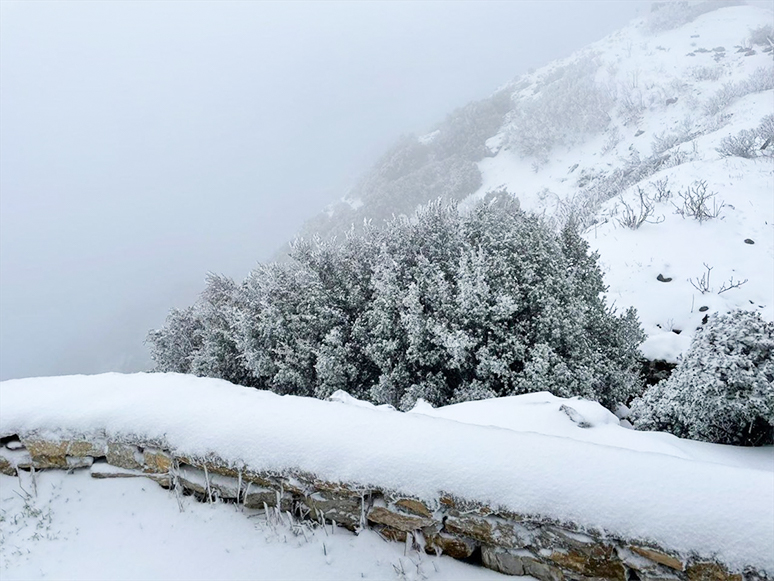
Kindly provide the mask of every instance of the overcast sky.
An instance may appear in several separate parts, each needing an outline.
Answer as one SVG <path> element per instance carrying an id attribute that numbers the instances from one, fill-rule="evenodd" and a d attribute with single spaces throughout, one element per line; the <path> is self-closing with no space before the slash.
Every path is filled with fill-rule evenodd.
<path id="1" fill-rule="evenodd" d="M 258 261 L 265 261 L 311 217 L 336 198 L 402 133 L 424 131 L 465 102 L 485 97 L 513 77 L 601 38 L 647 10 L 646 2 L 312 2 L 3 2 L 0 9 L 0 379 L 37 375 L 144 369 L 149 365 L 142 342 L 148 329 L 160 326 L 169 307 L 190 305 L 202 287 L 207 270 L 242 279 Z"/>

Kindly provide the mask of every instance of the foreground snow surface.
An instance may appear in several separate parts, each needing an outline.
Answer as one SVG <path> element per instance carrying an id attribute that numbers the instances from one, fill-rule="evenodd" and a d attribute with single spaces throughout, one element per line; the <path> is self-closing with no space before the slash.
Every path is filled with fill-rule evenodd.
<path id="1" fill-rule="evenodd" d="M 201 504 L 186 496 L 181 499 L 182 512 L 172 494 L 146 479 L 93 480 L 86 471 L 69 475 L 60 471 L 49 471 L 36 475 L 37 495 L 33 494 L 33 481 L 28 473 L 20 480 L 0 474 L 0 576 L 5 581 L 17 579 L 127 579 L 219 579 L 282 580 L 305 579 L 394 579 L 401 570 L 407 579 L 451 580 L 456 579 L 486 580 L 506 578 L 498 573 L 442 557 L 432 557 L 412 551 L 404 553 L 404 545 L 383 541 L 377 534 L 367 530 L 356 536 L 342 528 L 314 528 L 296 522 L 293 527 L 256 511 L 242 510 L 227 504 Z"/>
<path id="2" fill-rule="evenodd" d="M 101 435 L 161 440 L 178 453 L 202 457 L 214 453 L 232 463 L 267 470 L 304 470 L 327 480 L 362 484 L 400 491 L 432 502 L 441 492 L 526 514 L 540 515 L 604 530 L 626 538 L 650 541 L 680 553 L 715 557 L 735 569 L 750 565 L 774 574 L 774 452 L 771 448 L 745 449 L 690 442 L 660 433 L 634 432 L 618 425 L 616 417 L 591 401 L 557 398 L 545 393 L 462 404 L 436 409 L 421 405 L 411 413 L 402 413 L 345 398 L 329 402 L 248 389 L 217 380 L 172 374 L 105 375 L 21 379 L 0 383 L 0 436 L 18 433 Z"/>

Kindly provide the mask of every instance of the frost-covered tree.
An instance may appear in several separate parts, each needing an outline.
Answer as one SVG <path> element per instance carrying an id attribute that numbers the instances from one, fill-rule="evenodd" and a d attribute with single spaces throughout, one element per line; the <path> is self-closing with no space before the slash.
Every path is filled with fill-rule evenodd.
<path id="1" fill-rule="evenodd" d="M 172 312 L 166 327 L 149 335 L 158 369 L 211 375 L 288 394 L 324 397 L 341 388 L 358 397 L 407 409 L 420 397 L 436 405 L 479 398 L 546 390 L 565 396 L 578 395 L 595 399 L 610 407 L 638 392 L 637 348 L 643 337 L 633 310 L 619 317 L 604 303 L 602 277 L 594 256 L 571 222 L 559 236 L 542 219 L 521 211 L 517 201 L 505 192 L 462 215 L 455 204 L 439 200 L 419 209 L 412 218 L 396 217 L 379 229 L 368 225 L 338 242 L 315 239 L 295 243 L 288 263 L 258 266 L 241 286 L 221 277 L 211 277 L 201 299 L 190 311 Z"/>
<path id="2" fill-rule="evenodd" d="M 669 378 L 652 387 L 632 404 L 632 417 L 638 429 L 667 431 L 681 437 L 726 444 L 747 445 L 774 444 L 774 323 L 765 322 L 757 312 L 736 311 L 728 314 L 713 316 L 695 337 L 688 351 Z"/>

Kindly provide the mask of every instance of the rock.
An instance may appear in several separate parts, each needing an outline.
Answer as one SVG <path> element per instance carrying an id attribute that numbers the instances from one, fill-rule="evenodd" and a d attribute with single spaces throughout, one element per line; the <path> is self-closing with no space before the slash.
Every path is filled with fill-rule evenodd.
<path id="1" fill-rule="evenodd" d="M 689 581 L 743 581 L 742 574 L 732 574 L 728 572 L 726 568 L 717 563 L 711 562 L 697 562 L 689 565 L 686 569 L 687 577 Z"/>
<path id="2" fill-rule="evenodd" d="M 477 546 L 475 542 L 470 539 L 449 535 L 445 533 L 429 533 L 425 535 L 425 549 L 428 554 L 442 553 L 456 559 L 465 559 L 470 557 L 474 552 Z"/>
<path id="3" fill-rule="evenodd" d="M 519 576 L 530 575 L 541 581 L 563 581 L 565 577 L 561 570 L 554 566 L 545 563 L 532 553 L 524 549 L 511 551 L 485 545 L 482 549 L 482 561 L 485 567 L 505 574 Z"/>
<path id="4" fill-rule="evenodd" d="M 667 283 L 672 281 L 673 279 L 670 277 L 665 277 L 661 274 L 660 273 L 657 277 L 657 280 L 661 282 Z"/>
<path id="5" fill-rule="evenodd" d="M 473 539 L 485 545 L 513 548 L 523 548 L 533 543 L 535 535 L 528 529 L 524 525 L 492 517 L 484 518 L 471 515 L 463 516 L 448 516 L 444 521 L 444 532 Z"/>
<path id="6" fill-rule="evenodd" d="M 439 523 L 432 519 L 418 516 L 411 516 L 395 512 L 383 507 L 373 507 L 368 513 L 367 517 L 369 521 L 376 523 L 385 525 L 400 531 L 410 532 L 432 526 Z"/>
<path id="7" fill-rule="evenodd" d="M 38 439 L 25 439 L 21 440 L 31 456 L 34 467 L 38 469 L 45 469 L 49 468 L 60 469 L 67 469 L 67 452 L 69 441 L 65 440 L 54 441 Z"/>
<path id="8" fill-rule="evenodd" d="M 279 497 L 279 510 L 283 512 L 291 512 L 293 506 L 292 497 L 287 494 L 280 495 L 277 490 L 266 488 L 256 487 L 251 484 L 248 484 L 242 499 L 245 507 L 251 509 L 264 509 L 265 506 L 272 507 L 277 507 Z"/>
<path id="9" fill-rule="evenodd" d="M 644 134 L 645 132 L 641 129 L 637 131 L 634 136 L 637 137 L 638 137 Z"/>
<path id="10" fill-rule="evenodd" d="M 117 441 L 108 441 L 106 455 L 106 459 L 109 464 L 118 467 L 130 470 L 142 470 L 144 467 L 144 458 L 136 446 Z"/>
<path id="11" fill-rule="evenodd" d="M 172 467 L 173 463 L 173 459 L 171 455 L 161 450 L 150 448 L 145 448 L 142 454 L 143 470 L 146 472 L 157 474 L 168 473 Z"/>
<path id="12" fill-rule="evenodd" d="M 554 551 L 548 556 L 554 564 L 587 577 L 593 577 L 621 581 L 626 581 L 626 569 L 612 546 L 599 544 L 594 544 L 584 551 L 573 549 Z"/>
<path id="13" fill-rule="evenodd" d="M 354 530 L 360 525 L 362 510 L 362 501 L 360 497 L 346 496 L 341 496 L 330 494 L 324 494 L 319 492 L 302 498 L 301 502 L 307 506 L 311 511 L 311 517 L 315 519 L 322 517 L 327 521 L 334 521 L 339 524 L 350 530 Z"/>
<path id="14" fill-rule="evenodd" d="M 707 306 L 703 306 L 698 309 L 700 313 L 701 312 L 705 312 L 709 310 L 709 307 Z"/>
<path id="15" fill-rule="evenodd" d="M 408 498 L 399 498 L 394 501 L 394 505 L 398 508 L 414 515 L 429 518 L 433 518 L 433 513 L 428 506 L 419 500 Z"/>
<path id="16" fill-rule="evenodd" d="M 10 476 L 17 476 L 17 471 L 15 465 L 11 463 L 11 461 L 4 456 L 0 455 L 0 473 Z"/>
<path id="17" fill-rule="evenodd" d="M 676 570 L 683 571 L 685 570 L 684 564 L 679 558 L 659 550 L 647 547 L 637 546 L 634 545 L 627 547 L 633 552 L 652 561 L 666 566 Z"/>
<path id="18" fill-rule="evenodd" d="M 748 238 L 744 240 L 745 245 L 746 244 L 751 245 L 755 244 L 754 240 Z"/>
<path id="19" fill-rule="evenodd" d="M 90 466 L 93 464 L 94 458 L 90 456 L 83 457 L 67 456 L 66 459 L 68 471 L 69 470 L 92 467 Z"/>

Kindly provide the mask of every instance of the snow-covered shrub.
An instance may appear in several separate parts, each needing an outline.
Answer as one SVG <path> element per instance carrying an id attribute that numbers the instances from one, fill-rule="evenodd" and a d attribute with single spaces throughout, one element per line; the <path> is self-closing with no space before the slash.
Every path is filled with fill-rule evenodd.
<path id="1" fill-rule="evenodd" d="M 409 409 L 419 397 L 438 405 L 470 398 L 548 390 L 562 396 L 579 396 L 595 399 L 610 407 L 638 392 L 637 347 L 644 338 L 633 310 L 617 316 L 602 298 L 604 287 L 596 259 L 570 222 L 559 235 L 539 218 L 522 212 L 509 194 L 483 201 L 463 216 L 454 203 L 435 202 L 419 210 L 412 218 L 394 218 L 382 228 L 368 226 L 340 242 L 300 241 L 292 249 L 290 262 L 258 266 L 240 287 L 222 278 L 212 278 L 201 300 L 190 310 L 172 312 L 165 328 L 148 335 L 158 369 L 210 375 L 290 394 L 326 397 L 340 388 L 359 398 Z"/>
<path id="2" fill-rule="evenodd" d="M 723 85 L 704 105 L 704 110 L 707 115 L 716 115 L 724 111 L 727 107 L 738 99 L 748 94 L 766 91 L 774 88 L 774 66 L 763 66 L 756 69 L 752 72 L 748 78 L 737 83 L 730 82 Z"/>
<path id="3" fill-rule="evenodd" d="M 763 67 L 758 67 L 742 84 L 743 90 L 743 94 L 756 93 L 774 89 L 774 66 L 767 66 Z"/>
<path id="4" fill-rule="evenodd" d="M 699 180 L 688 186 L 684 192 L 678 192 L 678 196 L 682 199 L 682 203 L 678 205 L 673 203 L 675 207 L 675 213 L 685 218 L 693 218 L 702 223 L 707 220 L 719 217 L 725 203 L 721 201 L 719 204 L 715 197 L 717 192 L 707 193 L 707 181 Z"/>
<path id="5" fill-rule="evenodd" d="M 756 157 L 760 146 L 758 139 L 759 133 L 754 130 L 742 130 L 736 135 L 724 137 L 716 151 L 723 157 L 739 157 L 751 159 Z"/>
<path id="6" fill-rule="evenodd" d="M 631 418 L 638 429 L 668 431 L 678 436 L 718 443 L 742 445 L 761 445 L 774 444 L 774 323 L 765 322 L 757 312 L 738 311 L 723 315 L 714 315 L 695 337 L 689 349 L 670 377 L 654 386 L 633 402 Z"/>
<path id="7" fill-rule="evenodd" d="M 592 57 L 588 56 L 553 71 L 550 77 L 545 78 L 536 96 L 521 98 L 509 115 L 507 129 L 509 143 L 522 155 L 545 160 L 556 145 L 571 143 L 578 135 L 601 132 L 610 122 L 610 111 L 613 104 L 613 95 L 594 79 L 600 63 Z"/>
<path id="8" fill-rule="evenodd" d="M 752 45 L 770 46 L 770 45 L 774 44 L 774 26 L 767 24 L 752 30 L 748 37 L 748 42 Z"/>
<path id="9" fill-rule="evenodd" d="M 692 66 L 689 72 L 692 78 L 698 81 L 718 81 L 723 75 L 724 70 L 722 66 L 718 65 L 713 66 Z"/>

